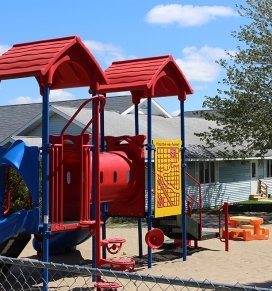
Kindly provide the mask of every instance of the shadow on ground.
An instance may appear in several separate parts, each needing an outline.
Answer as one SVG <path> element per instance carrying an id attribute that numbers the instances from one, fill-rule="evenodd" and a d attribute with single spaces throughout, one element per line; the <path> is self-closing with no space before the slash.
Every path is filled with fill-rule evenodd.
<path id="1" fill-rule="evenodd" d="M 159 263 L 166 263 L 173 262 L 177 260 L 183 260 L 182 249 L 183 248 L 178 247 L 174 248 L 176 247 L 171 248 L 169 247 L 166 249 L 159 250 L 157 251 L 152 253 L 152 264 L 153 266 Z M 136 271 L 138 271 L 148 266 L 148 255 L 145 255 L 141 257 L 137 256 L 132 257 L 136 262 Z M 188 247 L 188 251 L 187 256 L 190 256 L 196 253 L 209 250 L 210 251 L 216 251 L 218 250 L 213 250 L 206 248 L 200 247 L 196 248 Z"/>

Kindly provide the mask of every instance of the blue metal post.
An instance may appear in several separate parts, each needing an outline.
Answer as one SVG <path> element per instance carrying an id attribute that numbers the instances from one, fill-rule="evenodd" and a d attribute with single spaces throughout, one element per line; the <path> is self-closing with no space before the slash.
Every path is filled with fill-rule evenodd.
<path id="1" fill-rule="evenodd" d="M 139 257 L 142 257 L 143 255 L 142 238 L 142 219 L 140 218 L 138 218 L 138 239 L 139 253 Z M 138 104 L 135 104 L 134 108 L 135 118 L 135 135 L 138 135 L 139 133 L 139 115 Z"/>
<path id="2" fill-rule="evenodd" d="M 96 175 L 94 168 L 94 162 L 93 158 L 94 154 L 93 155 L 95 143 L 94 141 L 95 129 L 94 122 L 92 125 L 92 182 L 92 196 L 91 215 L 91 219 L 94 220 L 95 220 L 96 216 L 96 206 L 95 208 L 96 202 L 96 188 L 94 182 L 96 179 L 95 175 Z M 94 234 L 92 237 L 92 267 L 95 268 L 96 268 L 97 263 L 96 260 L 96 238 Z M 95 113 L 95 109 L 92 102 L 92 118 L 94 118 Z M 94 282 L 96 278 L 97 277 L 93 275 L 93 280 Z M 97 93 L 93 93 L 93 96 L 97 95 L 95 94 Z"/>
<path id="3" fill-rule="evenodd" d="M 153 148 L 152 143 L 152 106 L 151 97 L 150 97 L 148 98 L 147 99 L 147 106 L 148 104 L 147 113 L 148 113 L 147 120 L 147 137 L 148 165 L 148 170 L 147 175 L 148 183 L 147 187 L 148 193 L 148 215 L 147 219 L 148 227 L 148 231 L 152 229 L 152 182 L 153 178 L 152 171 L 152 152 Z M 152 268 L 152 250 L 148 245 L 148 268 Z"/>
<path id="4" fill-rule="evenodd" d="M 102 227 L 102 232 L 101 237 L 102 235 L 102 240 L 106 239 L 106 224 L 107 216 L 106 214 L 108 206 L 107 203 L 101 203 L 101 208 L 102 208 L 101 210 L 103 222 Z M 103 246 L 102 249 L 102 258 L 106 259 L 106 246 Z"/>
<path id="5" fill-rule="evenodd" d="M 101 226 L 100 222 L 101 218 L 101 214 L 100 193 L 101 195 L 100 188 L 99 174 L 100 172 L 99 166 L 100 150 L 100 142 L 99 129 L 100 125 L 99 114 L 99 101 L 98 99 L 94 99 L 93 104 L 93 114 L 94 112 L 93 119 L 94 128 L 93 137 L 94 146 L 93 153 L 93 160 L 92 158 L 93 165 L 92 169 L 93 169 L 95 178 L 92 182 L 94 186 L 93 189 L 96 196 L 95 205 L 95 211 L 96 221 L 95 225 L 96 243 L 96 267 L 100 269 L 101 257 L 101 244 L 100 246 L 101 238 Z"/>
<path id="6" fill-rule="evenodd" d="M 180 122 L 181 126 L 180 127 L 181 133 L 182 147 L 181 151 L 182 165 L 182 213 L 182 241 L 183 257 L 183 261 L 186 261 L 187 257 L 187 225 L 186 204 L 186 166 L 185 153 L 186 149 L 185 144 L 185 125 L 184 106 L 184 100 L 180 101 Z"/>
<path id="7" fill-rule="evenodd" d="M 135 135 L 138 135 L 139 133 L 139 111 L 138 104 L 136 104 L 134 105 L 135 115 Z"/>
<path id="8" fill-rule="evenodd" d="M 42 207 L 43 229 L 43 246 L 42 250 L 43 254 L 42 254 L 44 263 L 49 261 L 49 146 L 50 148 L 49 139 L 49 98 L 50 90 L 49 85 L 46 85 L 44 89 L 43 102 L 42 128 Z M 48 270 L 46 267 L 43 271 L 43 289 L 44 291 L 48 290 Z"/>
<path id="9" fill-rule="evenodd" d="M 104 152 L 105 150 L 104 131 L 104 108 L 100 113 L 100 139 L 101 151 Z M 106 224 L 107 216 L 106 218 L 107 207 L 107 203 L 102 203 L 102 210 L 101 208 L 103 222 L 102 227 L 102 239 L 105 239 L 106 237 Z M 106 248 L 104 245 L 102 248 L 102 256 L 105 260 L 106 256 Z M 102 100 L 100 103 L 101 106 L 102 102 Z"/>

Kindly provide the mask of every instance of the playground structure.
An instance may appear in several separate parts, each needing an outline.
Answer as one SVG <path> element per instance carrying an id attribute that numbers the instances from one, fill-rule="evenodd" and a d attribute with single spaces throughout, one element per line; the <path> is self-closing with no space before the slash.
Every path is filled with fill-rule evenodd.
<path id="1" fill-rule="evenodd" d="M 187 94 L 192 94 L 193 90 L 171 56 L 163 56 L 115 62 L 104 72 L 79 37 L 69 37 L 19 44 L 15 45 L 0 57 L 0 80 L 28 77 L 36 77 L 43 100 L 42 166 L 42 194 L 40 198 L 39 164 L 40 160 L 40 149 L 36 147 L 28 147 L 21 141 L 17 141 L 8 149 L 0 148 L 0 201 L 2 206 L 0 216 L 0 243 L 4 244 L 17 235 L 24 235 L 24 245 L 30 240 L 31 233 L 35 236 L 33 245 L 46 263 L 49 259 L 49 254 L 56 253 L 75 246 L 91 236 L 93 237 L 93 267 L 100 268 L 107 264 L 116 270 L 133 270 L 135 262 L 129 259 L 112 260 L 106 259 L 105 250 L 116 254 L 126 239 L 106 237 L 106 218 L 112 216 L 133 217 L 138 218 L 139 236 L 139 255 L 142 256 L 141 220 L 146 217 L 148 228 L 146 239 L 148 250 L 148 267 L 152 267 L 152 249 L 160 246 L 163 242 L 161 229 L 165 230 L 169 238 L 174 232 L 166 227 L 175 220 L 177 229 L 173 238 L 182 240 L 183 260 L 187 258 L 187 239 L 201 240 L 204 236 L 201 232 L 201 224 L 193 226 L 194 231 L 193 238 L 188 238 L 187 227 L 194 222 L 187 217 L 186 208 L 185 179 L 186 179 L 184 121 L 184 104 Z M 104 112 L 107 92 L 130 91 L 135 110 L 135 136 L 124 136 L 116 137 L 104 135 Z M 70 88 L 75 87 L 88 87 L 91 95 L 78 109 L 59 135 L 49 136 L 49 104 L 50 90 Z M 178 96 L 180 103 L 180 124 L 181 130 L 180 141 L 162 141 L 152 142 L 152 114 L 151 97 Z M 21 176 L 29 190 L 31 201 L 28 208 L 9 214 L 5 206 L 10 197 L 11 190 L 9 185 L 8 172 L 9 167 L 13 167 Z M 169 156 L 164 166 L 170 164 L 169 172 L 174 171 L 175 185 L 176 189 L 171 192 L 168 177 L 157 164 L 154 183 L 158 189 L 157 197 L 153 192 L 153 155 L 155 150 Z M 82 132 L 77 135 L 66 134 L 67 129 L 82 108 L 92 102 L 92 115 Z M 139 130 L 138 105 L 142 98 L 147 98 L 148 111 L 147 118 L 147 136 L 141 134 Z M 147 181 L 145 181 L 145 149 L 147 153 Z M 49 274 L 44 270 L 45 290 Z M 147 209 L 146 207 L 145 184 L 147 184 Z M 92 125 L 92 134 L 85 133 Z M 156 218 L 158 208 L 163 211 Z M 97 288 L 102 288 L 98 279 Z M 162 160 L 162 156 L 158 156 L 158 161 Z"/>

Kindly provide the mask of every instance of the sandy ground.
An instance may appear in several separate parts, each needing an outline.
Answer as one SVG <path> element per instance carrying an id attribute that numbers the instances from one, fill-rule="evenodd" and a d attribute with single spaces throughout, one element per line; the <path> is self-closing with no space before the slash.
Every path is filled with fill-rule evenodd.
<path id="1" fill-rule="evenodd" d="M 218 282 L 228 284 L 235 284 L 238 282 L 245 285 L 252 285 L 262 287 L 272 287 L 272 250 L 271 235 L 269 240 L 255 241 L 230 241 L 230 252 L 224 250 L 224 244 L 217 238 L 199 242 L 199 248 L 196 250 L 189 250 L 186 262 L 182 260 L 181 248 L 170 248 L 154 251 L 153 256 L 153 265 L 151 269 L 147 268 L 147 248 L 144 240 L 143 245 L 144 254 L 143 258 L 138 258 L 138 229 L 134 224 L 129 225 L 118 225 L 112 226 L 107 228 L 108 237 L 119 237 L 127 239 L 120 252 L 114 257 L 127 257 L 136 259 L 136 271 L 143 274 L 150 274 L 158 276 L 162 276 L 178 277 L 182 279 L 192 279 L 202 281 L 206 279 L 213 282 Z M 78 246 L 76 250 L 62 255 L 52 256 L 51 260 L 58 263 L 77 264 L 81 265 L 90 264 L 91 252 L 91 239 Z M 38 259 L 30 243 L 25 249 L 20 257 Z M 270 234 L 272 234 L 272 215 L 264 215 L 266 227 L 270 228 Z M 207 216 L 204 221 L 210 227 L 214 227 L 217 223 Z M 147 230 L 143 229 L 143 240 Z"/>

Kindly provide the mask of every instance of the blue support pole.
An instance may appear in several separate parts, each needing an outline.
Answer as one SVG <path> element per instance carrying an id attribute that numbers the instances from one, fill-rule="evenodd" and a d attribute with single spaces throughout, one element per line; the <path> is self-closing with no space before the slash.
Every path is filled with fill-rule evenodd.
<path id="1" fill-rule="evenodd" d="M 152 106 L 151 97 L 147 98 L 147 106 L 148 104 L 147 113 L 148 113 L 147 120 L 147 137 L 148 165 L 148 170 L 147 175 L 148 183 L 147 187 L 148 193 L 148 215 L 147 220 L 148 226 L 148 230 L 149 232 L 152 228 L 152 183 L 153 179 L 152 168 L 152 152 L 153 148 L 152 143 Z M 148 268 L 152 268 L 152 250 L 148 245 Z"/>
<path id="2" fill-rule="evenodd" d="M 91 215 L 91 219 L 94 220 L 96 219 L 96 188 L 94 182 L 92 182 L 92 196 Z M 96 259 L 96 238 L 94 234 L 92 237 L 92 267 L 95 268 L 96 268 L 97 264 Z M 92 157 L 94 156 L 93 151 L 94 153 L 94 148 L 95 144 L 94 139 L 95 131 L 95 127 L 93 122 L 92 127 Z M 96 174 L 94 168 L 94 161 L 92 158 L 92 181 L 95 181 L 96 179 Z M 92 118 L 94 117 L 95 113 L 95 109 L 92 103 Z M 94 282 L 96 278 L 96 276 L 95 275 L 92 276 L 93 280 Z M 97 94 L 95 93 L 91 94 L 94 96 Z"/>
<path id="3" fill-rule="evenodd" d="M 102 203 L 101 206 L 102 209 L 101 210 L 103 223 L 102 226 L 102 232 L 101 237 L 102 235 L 102 240 L 106 239 L 106 224 L 107 216 L 106 214 L 108 206 L 107 203 Z M 106 259 L 106 246 L 103 246 L 102 249 L 102 258 Z"/>
<path id="4" fill-rule="evenodd" d="M 43 229 L 43 234 L 42 255 L 44 263 L 49 261 L 49 146 L 50 148 L 49 139 L 49 98 L 50 90 L 49 85 L 46 85 L 44 89 L 43 101 L 42 130 L 42 207 Z M 43 271 L 43 289 L 44 291 L 48 290 L 48 270 L 46 267 Z"/>
<path id="5" fill-rule="evenodd" d="M 187 224 L 186 203 L 186 162 L 185 153 L 186 149 L 185 144 L 185 126 L 184 105 L 184 100 L 180 101 L 180 127 L 181 133 L 182 147 L 181 151 L 182 165 L 182 243 L 183 257 L 183 261 L 186 261 L 187 257 Z"/>
<path id="6" fill-rule="evenodd" d="M 101 151 L 104 152 L 105 150 L 104 131 L 105 133 L 104 126 L 104 108 L 100 113 L 100 139 Z M 106 216 L 107 208 L 107 203 L 102 203 L 101 209 L 103 222 L 102 227 L 102 239 L 106 239 L 106 226 L 107 214 Z M 102 256 L 105 260 L 106 256 L 106 246 L 103 246 L 102 249 Z M 100 106 L 102 104 L 102 100 L 101 102 Z"/>
<path id="7" fill-rule="evenodd" d="M 139 133 L 139 109 L 138 104 L 136 104 L 134 105 L 135 115 L 135 135 L 138 135 Z"/>
<path id="8" fill-rule="evenodd" d="M 142 219 L 140 218 L 138 218 L 138 239 L 139 253 L 139 257 L 142 257 L 143 255 L 142 238 Z M 138 104 L 135 104 L 134 108 L 135 118 L 135 135 L 138 135 L 139 133 L 139 115 Z"/>

